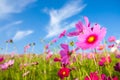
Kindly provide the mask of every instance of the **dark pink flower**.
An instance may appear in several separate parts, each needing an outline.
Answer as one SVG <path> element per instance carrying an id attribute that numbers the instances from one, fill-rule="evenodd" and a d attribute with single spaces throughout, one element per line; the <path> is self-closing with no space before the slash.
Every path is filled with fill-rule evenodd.
<path id="1" fill-rule="evenodd" d="M 60 32 L 59 38 L 62 38 L 64 35 L 65 37 L 66 31 L 65 29 L 61 34 Z"/>
<path id="2" fill-rule="evenodd" d="M 114 67 L 115 71 L 116 71 L 120 72 L 120 62 L 119 62 L 117 63 L 116 63 Z"/>
<path id="3" fill-rule="evenodd" d="M 91 71 L 89 78 L 87 75 L 84 79 L 85 80 L 99 80 L 99 77 L 97 73 L 95 72 L 92 73 Z"/>
<path id="4" fill-rule="evenodd" d="M 56 58 L 55 56 L 54 61 L 56 62 L 60 62 L 62 60 L 60 58 Z"/>
<path id="5" fill-rule="evenodd" d="M 0 61 L 1 63 L 4 59 L 4 57 L 0 57 Z"/>
<path id="6" fill-rule="evenodd" d="M 68 68 L 63 67 L 58 71 L 58 75 L 62 80 L 64 77 L 68 77 L 70 73 L 70 69 Z"/>
<path id="7" fill-rule="evenodd" d="M 107 57 L 102 57 L 99 62 L 99 66 L 105 66 L 103 65 L 107 64 L 111 63 L 111 59 L 110 56 L 105 56 Z"/>

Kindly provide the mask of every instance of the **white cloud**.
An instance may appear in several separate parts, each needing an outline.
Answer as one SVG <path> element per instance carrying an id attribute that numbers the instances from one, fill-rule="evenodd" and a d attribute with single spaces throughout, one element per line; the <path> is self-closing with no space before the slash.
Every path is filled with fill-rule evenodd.
<path id="1" fill-rule="evenodd" d="M 6 18 L 8 16 L 14 13 L 19 13 L 25 9 L 23 8 L 27 8 L 25 7 L 31 3 L 35 2 L 37 0 L 0 0 L 0 19 Z"/>
<path id="2" fill-rule="evenodd" d="M 13 27 L 15 27 L 15 25 L 18 25 L 22 23 L 24 21 L 20 20 L 17 20 L 19 21 L 10 22 L 12 23 L 7 24 L 4 26 L 0 28 L 0 32 L 8 30 Z"/>
<path id="3" fill-rule="evenodd" d="M 81 12 L 86 5 L 82 4 L 82 1 L 80 0 L 74 0 L 76 1 L 72 1 L 68 3 L 60 9 L 58 10 L 52 9 L 50 12 L 49 10 L 50 20 L 48 27 L 47 28 L 48 33 L 46 37 L 47 38 L 52 37 L 58 35 L 61 31 L 65 29 L 69 29 L 73 27 L 76 21 L 74 21 L 71 23 L 67 23 L 66 20 L 71 17 Z M 65 24 L 66 23 L 68 24 Z"/>
<path id="4" fill-rule="evenodd" d="M 14 37 L 13 38 L 14 41 L 23 39 L 25 37 L 33 33 L 35 31 L 29 30 L 25 30 L 27 31 L 17 31 Z"/>

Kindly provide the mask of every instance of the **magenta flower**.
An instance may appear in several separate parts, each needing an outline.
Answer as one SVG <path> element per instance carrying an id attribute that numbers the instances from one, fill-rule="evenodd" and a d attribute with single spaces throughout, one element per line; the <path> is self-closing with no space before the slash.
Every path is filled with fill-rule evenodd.
<path id="1" fill-rule="evenodd" d="M 82 22 L 78 21 L 80 22 L 76 23 L 76 25 L 75 25 L 77 30 L 73 32 L 68 33 L 68 34 L 66 35 L 70 37 L 77 36 L 83 31 L 84 24 L 83 26 Z"/>
<path id="2" fill-rule="evenodd" d="M 100 41 L 102 41 L 102 40 L 104 37 L 106 33 L 106 29 L 104 28 L 100 28 L 100 25 L 96 24 L 96 26 L 95 24 L 92 31 L 90 27 L 86 27 L 83 31 L 84 32 L 80 34 L 78 38 L 79 42 L 76 43 L 77 46 L 83 49 L 87 49 L 92 48 L 90 49 L 95 48 L 99 45 Z"/>
<path id="3" fill-rule="evenodd" d="M 58 72 L 58 76 L 62 79 L 64 79 L 64 77 L 68 77 L 70 74 L 70 69 L 65 67 L 62 67 Z"/>
<path id="4" fill-rule="evenodd" d="M 56 57 L 54 58 L 54 62 L 61 62 L 61 59 Z"/>
<path id="5" fill-rule="evenodd" d="M 3 57 L 0 57 L 0 62 L 1 62 L 5 59 Z"/>
<path id="6" fill-rule="evenodd" d="M 115 71 L 116 71 L 120 72 L 120 62 L 118 63 L 116 63 L 114 67 Z"/>
<path id="7" fill-rule="evenodd" d="M 65 37 L 66 31 L 65 29 L 61 34 L 60 32 L 59 38 L 62 38 L 64 35 Z"/>
<path id="8" fill-rule="evenodd" d="M 113 36 L 110 36 L 108 39 L 109 42 L 115 42 L 116 40 L 117 39 Z"/>
<path id="9" fill-rule="evenodd" d="M 97 73 L 95 72 L 92 73 L 91 71 L 89 78 L 87 75 L 84 79 L 85 80 L 99 80 L 99 77 Z"/>
<path id="10" fill-rule="evenodd" d="M 62 64 L 69 64 L 70 62 L 69 63 L 70 55 L 69 48 L 67 44 L 61 44 L 61 47 L 64 49 L 60 51 L 61 60 Z"/>
<path id="11" fill-rule="evenodd" d="M 111 63 L 111 59 L 110 56 L 105 56 L 107 57 L 102 57 L 99 62 L 99 66 L 105 66 L 103 65 L 107 64 Z"/>

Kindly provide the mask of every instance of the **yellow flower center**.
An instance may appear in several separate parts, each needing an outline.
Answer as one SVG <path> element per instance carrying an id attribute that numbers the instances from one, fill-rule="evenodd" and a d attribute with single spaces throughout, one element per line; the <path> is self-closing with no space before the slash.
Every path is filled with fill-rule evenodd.
<path id="1" fill-rule="evenodd" d="M 64 75 L 67 73 L 64 71 L 63 74 Z"/>
<path id="2" fill-rule="evenodd" d="M 91 36 L 88 38 L 88 42 L 91 43 L 95 41 L 95 36 Z"/>

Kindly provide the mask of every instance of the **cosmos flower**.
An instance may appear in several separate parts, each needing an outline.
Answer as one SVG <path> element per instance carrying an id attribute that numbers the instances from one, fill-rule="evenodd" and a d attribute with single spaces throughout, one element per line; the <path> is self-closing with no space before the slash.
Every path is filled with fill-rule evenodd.
<path id="1" fill-rule="evenodd" d="M 24 52 L 25 52 L 30 48 L 30 44 L 26 45 L 24 48 Z"/>
<path id="2" fill-rule="evenodd" d="M 84 26 L 89 27 L 90 27 L 90 23 L 88 17 L 86 16 L 84 16 L 85 23 L 86 25 Z"/>
<path id="3" fill-rule="evenodd" d="M 68 77 L 70 73 L 70 69 L 65 67 L 63 67 L 58 71 L 58 75 L 62 80 L 64 77 Z"/>
<path id="4" fill-rule="evenodd" d="M 54 60 L 54 62 L 60 62 L 62 60 L 59 58 L 55 57 Z"/>
<path id="5" fill-rule="evenodd" d="M 115 42 L 116 38 L 114 36 L 110 36 L 108 39 L 109 42 Z"/>
<path id="6" fill-rule="evenodd" d="M 104 37 L 106 33 L 106 29 L 104 28 L 100 28 L 100 25 L 96 24 L 96 26 L 95 24 L 92 31 L 90 27 L 86 27 L 83 31 L 83 33 L 81 33 L 78 37 L 79 42 L 76 43 L 76 45 L 80 48 L 84 49 L 88 49 L 91 48 L 92 49 L 97 47 Z"/>
<path id="7" fill-rule="evenodd" d="M 10 60 L 7 62 L 8 66 L 12 66 L 14 64 L 14 60 Z"/>
<path id="8" fill-rule="evenodd" d="M 102 57 L 99 62 L 99 66 L 105 66 L 103 65 L 107 64 L 111 63 L 111 59 L 110 56 L 105 56 L 107 57 Z"/>
<path id="9" fill-rule="evenodd" d="M 119 62 L 117 63 L 116 63 L 114 67 L 115 71 L 116 71 L 120 72 L 120 62 Z"/>
<path id="10" fill-rule="evenodd" d="M 103 50 L 105 47 L 105 45 L 99 45 L 97 48 L 97 50 Z"/>
<path id="11" fill-rule="evenodd" d="M 99 80 L 99 76 L 98 76 L 97 72 L 91 72 L 89 77 L 87 76 L 83 79 L 85 80 Z"/>
<path id="12" fill-rule="evenodd" d="M 59 39 L 55 38 L 50 42 L 54 43 L 58 41 L 57 40 Z"/>
<path id="13" fill-rule="evenodd" d="M 8 63 L 3 63 L 5 64 L 1 64 L 0 67 L 3 71 L 4 70 L 8 69 Z"/>
<path id="14" fill-rule="evenodd" d="M 53 55 L 51 51 L 50 51 L 47 53 L 46 60 L 49 60 L 52 56 Z"/>
<path id="15" fill-rule="evenodd" d="M 0 61 L 1 63 L 4 59 L 4 57 L 0 57 Z"/>
<path id="16" fill-rule="evenodd" d="M 66 30 L 64 30 L 64 31 L 60 33 L 59 38 L 61 38 L 65 36 L 66 32 Z"/>
<path id="17" fill-rule="evenodd" d="M 67 44 L 61 44 L 61 47 L 64 49 L 60 50 L 60 52 L 61 60 L 62 64 L 69 64 L 70 54 L 69 55 L 70 51 L 69 53 L 69 48 Z"/>
<path id="18" fill-rule="evenodd" d="M 14 64 L 14 60 L 9 60 L 9 61 L 2 64 L 0 66 L 1 69 L 4 70 L 8 69 L 8 67 L 12 66 Z"/>
<path id="19" fill-rule="evenodd" d="M 113 76 L 112 79 L 111 78 L 106 76 L 105 74 L 101 74 L 101 80 L 115 80 L 119 80 L 117 76 Z"/>

